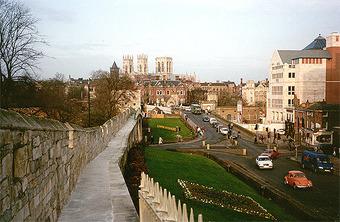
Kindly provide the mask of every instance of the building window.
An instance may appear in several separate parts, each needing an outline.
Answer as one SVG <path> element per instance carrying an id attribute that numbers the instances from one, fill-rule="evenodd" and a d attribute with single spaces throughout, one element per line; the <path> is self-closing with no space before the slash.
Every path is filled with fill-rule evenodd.
<path id="1" fill-rule="evenodd" d="M 272 99 L 272 107 L 277 108 L 282 108 L 283 104 L 283 100 L 281 99 Z"/>
<path id="2" fill-rule="evenodd" d="M 164 72 L 164 63 L 162 61 L 162 72 Z"/>
<path id="3" fill-rule="evenodd" d="M 170 95 L 170 91 L 168 89 L 167 91 L 167 95 Z"/>
<path id="4" fill-rule="evenodd" d="M 288 95 L 294 95 L 295 90 L 295 86 L 288 86 Z"/>
<path id="5" fill-rule="evenodd" d="M 160 61 L 159 63 L 158 61 L 158 71 L 160 74 L 161 70 Z"/>
<path id="6" fill-rule="evenodd" d="M 288 74 L 288 78 L 295 78 L 295 72 L 289 72 Z"/>
<path id="7" fill-rule="evenodd" d="M 272 95 L 283 95 L 283 86 L 273 86 L 272 89 Z"/>
<path id="8" fill-rule="evenodd" d="M 336 36 L 336 40 L 338 43 L 339 39 L 339 36 Z"/>
<path id="9" fill-rule="evenodd" d="M 156 95 L 159 95 L 159 90 L 157 90 L 156 93 Z"/>
<path id="10" fill-rule="evenodd" d="M 292 106 L 293 104 L 293 99 L 288 99 L 288 106 Z"/>

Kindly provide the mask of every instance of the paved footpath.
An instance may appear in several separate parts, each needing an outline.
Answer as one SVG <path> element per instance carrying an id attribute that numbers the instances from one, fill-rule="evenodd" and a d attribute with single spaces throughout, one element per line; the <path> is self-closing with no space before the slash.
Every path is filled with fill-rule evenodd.
<path id="1" fill-rule="evenodd" d="M 107 148 L 85 167 L 79 177 L 75 189 L 72 193 L 68 202 L 64 207 L 58 220 L 59 221 L 140 221 L 127 188 L 122 174 L 118 165 L 120 158 L 123 154 L 127 143 L 128 137 L 136 122 L 133 115 L 132 115 L 122 129 L 119 130 L 109 143 Z"/>

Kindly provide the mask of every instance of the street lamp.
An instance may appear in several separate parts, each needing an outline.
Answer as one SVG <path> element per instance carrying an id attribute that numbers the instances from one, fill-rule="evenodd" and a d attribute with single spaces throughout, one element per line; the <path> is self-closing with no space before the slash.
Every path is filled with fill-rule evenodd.
<path id="1" fill-rule="evenodd" d="M 91 79 L 89 77 L 88 84 L 88 126 L 89 128 L 91 124 L 90 119 L 90 83 Z"/>

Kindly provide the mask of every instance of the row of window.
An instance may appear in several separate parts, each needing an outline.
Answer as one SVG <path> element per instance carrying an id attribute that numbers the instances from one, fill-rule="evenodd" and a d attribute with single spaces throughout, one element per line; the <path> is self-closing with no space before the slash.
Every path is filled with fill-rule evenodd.
<path id="1" fill-rule="evenodd" d="M 275 73 L 277 74 L 272 74 L 272 78 L 275 79 L 279 78 L 283 78 L 283 73 Z"/>
<path id="2" fill-rule="evenodd" d="M 165 91 L 163 90 L 156 90 L 156 95 L 165 95 Z M 185 90 L 179 90 L 178 89 L 177 94 L 181 95 L 185 95 Z M 167 90 L 166 93 L 166 95 L 170 95 L 170 90 Z M 175 94 L 175 92 L 176 91 L 172 90 L 172 94 Z M 150 94 L 153 95 L 153 91 L 150 91 Z"/>
<path id="3" fill-rule="evenodd" d="M 273 111 L 272 114 L 272 120 L 279 120 L 283 121 L 283 113 L 281 112 L 277 112 Z"/>
<path id="4" fill-rule="evenodd" d="M 283 73 L 275 73 L 277 74 L 272 74 L 272 79 L 284 78 L 283 77 Z M 288 78 L 295 78 L 295 72 L 289 72 L 288 74 Z"/>
<path id="5" fill-rule="evenodd" d="M 164 62 L 158 62 L 158 69 L 157 67 L 158 73 L 163 72 L 164 72 Z M 167 62 L 166 67 L 166 72 L 169 73 L 171 72 L 171 62 Z"/>
<path id="6" fill-rule="evenodd" d="M 303 58 L 302 60 L 302 64 L 322 64 L 322 59 L 314 58 Z"/>

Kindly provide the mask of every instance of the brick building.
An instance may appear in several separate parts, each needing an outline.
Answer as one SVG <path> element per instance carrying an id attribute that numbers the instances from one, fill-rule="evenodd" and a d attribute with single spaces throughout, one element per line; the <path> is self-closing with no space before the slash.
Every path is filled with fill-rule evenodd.
<path id="1" fill-rule="evenodd" d="M 138 88 L 141 92 L 141 99 L 143 103 L 148 104 L 155 104 L 164 106 L 179 105 L 187 102 L 187 88 L 182 82 L 175 80 L 144 80 L 138 84 Z"/>

